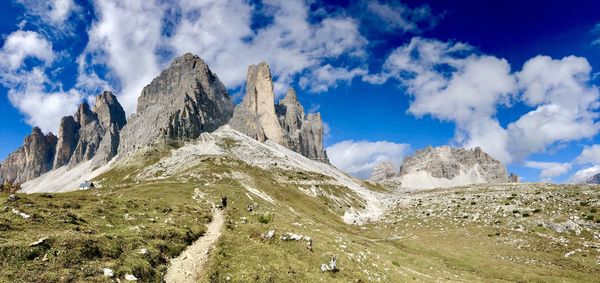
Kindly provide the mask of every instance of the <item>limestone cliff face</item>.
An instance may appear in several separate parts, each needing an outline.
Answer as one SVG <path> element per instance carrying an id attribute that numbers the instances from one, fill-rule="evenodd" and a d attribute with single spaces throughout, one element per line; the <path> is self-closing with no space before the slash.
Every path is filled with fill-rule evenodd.
<path id="1" fill-rule="evenodd" d="M 77 146 L 79 135 L 79 131 L 80 125 L 75 120 L 73 116 L 67 116 L 62 118 L 59 128 L 58 137 L 58 142 L 56 148 L 56 153 L 53 164 L 53 168 L 58 168 L 68 164 L 74 151 Z"/>
<path id="2" fill-rule="evenodd" d="M 394 164 L 388 161 L 385 161 L 380 163 L 375 166 L 371 175 L 368 180 L 372 182 L 379 182 L 391 179 L 397 175 L 397 170 L 394 165 Z"/>
<path id="3" fill-rule="evenodd" d="M 121 142 L 118 148 L 119 154 L 128 152 L 152 143 L 158 139 L 192 140 L 196 138 L 203 132 L 211 132 L 228 122 L 233 112 L 233 105 L 227 93 L 226 88 L 200 57 L 188 53 L 174 60 L 168 68 L 144 88 L 138 100 L 137 111 L 127 122 L 120 133 Z"/>
<path id="4" fill-rule="evenodd" d="M 406 158 L 401 167 L 399 175 L 403 187 L 420 188 L 446 187 L 478 183 L 507 183 L 509 179 L 506 168 L 503 164 L 493 158 L 478 147 L 474 149 L 453 148 L 448 146 L 440 147 L 428 147 L 422 150 L 417 151 L 414 155 Z"/>
<path id="5" fill-rule="evenodd" d="M 268 139 L 282 145 L 287 146 L 287 140 L 279 123 L 275 109 L 275 96 L 273 90 L 272 79 L 269 66 L 264 62 L 257 65 L 253 65 L 249 66 L 248 71 L 245 96 L 241 104 L 235 109 L 233 117 L 230 124 L 233 128 L 261 141 Z"/>
<path id="6" fill-rule="evenodd" d="M 235 109 L 233 117 L 230 122 L 231 127 L 259 141 L 271 140 L 303 155 L 312 159 L 324 162 L 329 162 L 323 146 L 323 124 L 319 113 L 305 115 L 303 107 L 298 100 L 295 91 L 290 89 L 285 97 L 275 106 L 272 81 L 270 70 L 267 64 L 263 62 L 258 65 L 249 66 L 246 90 L 246 94 L 242 102 Z"/>
<path id="7" fill-rule="evenodd" d="M 25 138 L 22 146 L 13 153 L 8 156 L 2 163 L 0 167 L 0 175 L 2 180 L 17 183 L 22 183 L 38 176 L 51 170 L 52 168 L 57 138 L 51 133 L 44 135 L 40 129 L 35 127 L 30 135 Z"/>

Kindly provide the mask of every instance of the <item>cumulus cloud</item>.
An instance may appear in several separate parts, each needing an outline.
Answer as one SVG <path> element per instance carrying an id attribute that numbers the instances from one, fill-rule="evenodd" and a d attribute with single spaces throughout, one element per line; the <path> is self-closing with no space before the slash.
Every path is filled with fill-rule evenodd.
<path id="1" fill-rule="evenodd" d="M 389 55 L 384 64 L 382 73 L 365 77 L 366 82 L 381 83 L 393 78 L 402 83 L 412 97 L 408 112 L 418 117 L 430 115 L 441 120 L 455 122 L 457 127 L 457 139 L 462 145 L 479 146 L 487 152 L 504 161 L 511 160 L 504 145 L 498 137 L 505 139 L 506 135 L 494 117 L 498 104 L 507 104 L 516 87 L 516 80 L 511 74 L 510 67 L 506 60 L 474 53 L 471 46 L 461 43 L 445 42 L 415 37 L 407 45 L 397 48 Z"/>
<path id="2" fill-rule="evenodd" d="M 88 33 L 89 39 L 86 49 L 80 56 L 80 85 L 92 89 L 108 85 L 113 86 L 123 107 L 130 113 L 134 113 L 137 102 L 137 98 L 145 85 L 149 83 L 160 71 L 158 52 L 163 39 L 161 33 L 165 7 L 161 6 L 158 1 L 126 1 L 96 0 L 94 4 L 97 15 L 97 19 L 92 25 Z M 107 76 L 102 79 L 95 73 L 93 68 L 96 64 L 108 67 L 110 71 Z"/>
<path id="3" fill-rule="evenodd" d="M 332 164 L 343 171 L 363 179 L 368 178 L 371 174 L 374 167 L 379 163 L 385 161 L 391 162 L 398 168 L 399 168 L 410 147 L 408 144 L 397 143 L 385 141 L 370 142 L 368 141 L 357 141 L 347 140 L 335 144 L 326 148 L 328 156 Z"/>
<path id="4" fill-rule="evenodd" d="M 12 33 L 7 37 L 0 53 L 0 63 L 4 73 L 15 70 L 21 67 L 26 58 L 35 58 L 42 61 L 45 64 L 50 64 L 54 60 L 55 56 L 51 43 L 41 35 L 32 31 L 24 31 L 20 30 Z"/>
<path id="5" fill-rule="evenodd" d="M 517 73 L 519 84 L 523 92 L 521 98 L 526 104 L 535 108 L 507 127 L 513 142 L 513 152 L 517 159 L 522 158 L 533 152 L 543 152 L 545 148 L 554 143 L 576 140 L 595 136 L 600 129 L 600 125 L 594 121 L 599 116 L 594 112 L 599 106 L 599 89 L 590 83 L 592 69 L 588 61 L 581 57 L 569 56 L 559 60 L 544 56 L 536 56 L 525 63 L 521 72 Z"/>
<path id="6" fill-rule="evenodd" d="M 307 88 L 312 92 L 317 93 L 327 91 L 328 89 L 337 87 L 339 83 L 349 83 L 356 77 L 361 77 L 368 74 L 368 69 L 356 67 L 358 68 L 349 69 L 342 67 L 334 67 L 330 63 L 312 70 L 301 77 L 298 84 L 303 88 Z"/>
<path id="7" fill-rule="evenodd" d="M 80 99 L 80 94 L 74 90 L 66 92 L 49 80 L 45 73 L 47 68 L 52 64 L 56 57 L 51 42 L 36 32 L 19 30 L 12 33 L 6 38 L 4 45 L 0 51 L 0 83 L 9 89 L 8 96 L 10 101 L 25 117 L 26 122 L 33 126 L 38 126 L 45 131 L 56 131 L 60 118 L 74 110 Z M 25 63 L 31 59 L 35 60 L 29 64 Z"/>
<path id="8" fill-rule="evenodd" d="M 440 41 L 415 37 L 407 44 L 394 50 L 386 60 L 381 73 L 365 76 L 364 80 L 378 85 L 392 79 L 399 81 L 413 98 L 407 111 L 417 117 L 428 115 L 441 120 L 454 122 L 456 126 L 455 140 L 460 146 L 471 147 L 479 146 L 496 158 L 507 163 L 523 160 L 532 153 L 543 152 L 556 143 L 566 142 L 595 136 L 600 128 L 600 124 L 596 123 L 599 93 L 598 88 L 591 84 L 591 67 L 585 58 L 571 56 L 560 59 L 553 59 L 547 56 L 537 56 L 527 61 L 520 72 L 512 73 L 506 60 L 477 53 L 474 48 L 466 44 Z M 497 108 L 501 105 L 509 107 L 516 101 L 521 101 L 533 109 L 503 128 L 495 117 Z"/>
<path id="9" fill-rule="evenodd" d="M 527 167 L 533 168 L 541 170 L 540 177 L 542 181 L 549 181 L 553 178 L 564 174 L 571 169 L 571 164 L 569 163 L 549 162 L 527 161 L 523 164 Z"/>

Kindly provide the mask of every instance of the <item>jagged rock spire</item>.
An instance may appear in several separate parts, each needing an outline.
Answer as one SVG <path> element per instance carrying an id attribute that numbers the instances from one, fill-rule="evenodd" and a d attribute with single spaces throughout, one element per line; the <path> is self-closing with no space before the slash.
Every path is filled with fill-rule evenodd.
<path id="1" fill-rule="evenodd" d="M 275 111 L 275 95 L 273 91 L 272 79 L 269 66 L 264 61 L 259 64 L 249 66 L 248 71 L 245 96 L 241 104 L 236 107 L 233 117 L 230 123 L 232 127 L 252 137 L 261 141 L 268 139 L 282 145 L 287 146 L 287 142 Z"/>

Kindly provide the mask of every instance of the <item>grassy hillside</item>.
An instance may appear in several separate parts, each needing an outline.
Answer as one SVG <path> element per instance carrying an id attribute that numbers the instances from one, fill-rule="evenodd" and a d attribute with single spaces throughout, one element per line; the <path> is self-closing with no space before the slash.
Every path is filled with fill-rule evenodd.
<path id="1" fill-rule="evenodd" d="M 358 195 L 323 175 L 299 170 L 261 169 L 226 155 L 202 157 L 180 171 L 167 173 L 147 167 L 162 162 L 162 157 L 169 156 L 170 146 L 141 152 L 97 179 L 103 188 L 62 194 L 19 195 L 19 200 L 11 201 L 3 194 L 0 199 L 0 281 L 21 282 L 111 282 L 102 275 L 102 268 L 111 268 L 119 279 L 130 273 L 144 282 L 160 282 L 170 258 L 174 257 L 201 235 L 210 219 L 210 207 L 225 195 L 229 199 L 223 233 L 201 277 L 202 282 L 389 282 L 424 281 L 551 281 L 595 282 L 600 278 L 600 189 L 594 186 L 522 185 L 478 186 L 414 193 L 390 193 L 389 198 L 393 204 L 382 220 L 362 226 L 344 224 L 341 217 L 346 209 L 364 205 Z M 319 267 L 333 258 L 337 258 L 339 272 L 322 272 Z M 287 233 L 302 235 L 304 239 L 287 241 L 280 238 Z M 370 188 L 379 192 L 393 191 L 370 183 Z M 272 230 L 275 237 L 266 240 L 263 235 Z M 31 216 L 26 219 L 14 213 L 13 209 Z M 45 236 L 46 241 L 34 246 L 29 246 Z"/>

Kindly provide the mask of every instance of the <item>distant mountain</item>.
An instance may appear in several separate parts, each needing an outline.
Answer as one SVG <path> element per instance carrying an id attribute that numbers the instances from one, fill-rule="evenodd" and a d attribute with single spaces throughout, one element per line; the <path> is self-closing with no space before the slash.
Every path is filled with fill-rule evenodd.
<path id="1" fill-rule="evenodd" d="M 406 158 L 403 163 L 398 174 L 392 175 L 393 165 L 382 163 L 376 167 L 370 180 L 378 182 L 386 182 L 390 184 L 397 184 L 403 189 L 428 189 L 442 187 L 449 187 L 481 183 L 505 183 L 509 182 L 509 177 L 505 166 L 500 162 L 494 159 L 478 147 L 474 149 L 453 148 L 448 146 L 443 146 L 439 147 L 428 147 L 422 150 L 417 151 L 414 155 Z M 515 180 L 514 176 L 511 180 Z"/>

